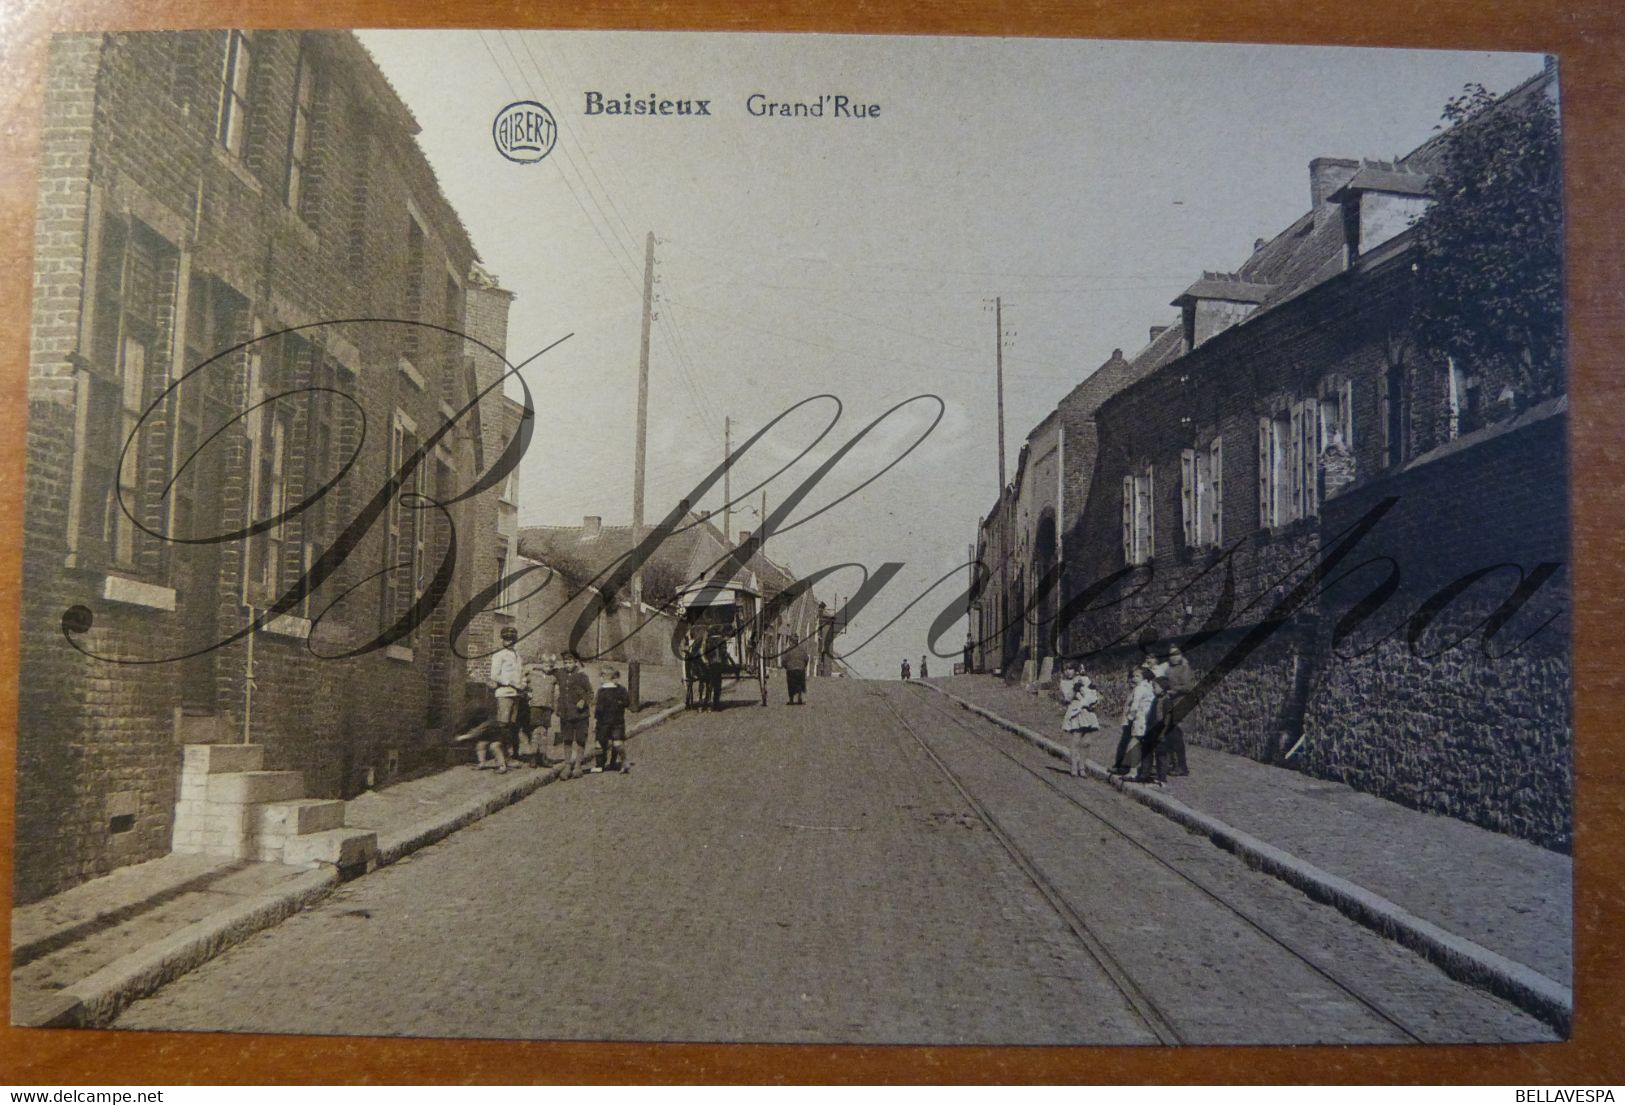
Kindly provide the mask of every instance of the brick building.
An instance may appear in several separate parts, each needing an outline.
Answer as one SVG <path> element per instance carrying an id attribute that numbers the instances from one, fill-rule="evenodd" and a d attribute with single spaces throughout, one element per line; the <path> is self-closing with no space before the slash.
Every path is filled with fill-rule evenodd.
<path id="1" fill-rule="evenodd" d="M 1076 533 L 1087 500 L 1098 453 L 1096 412 L 1105 400 L 1168 360 L 1179 348 L 1168 327 L 1152 327 L 1150 343 L 1131 359 L 1118 350 L 1060 400 L 1056 408 L 1029 434 L 1018 455 L 1015 476 L 979 527 L 977 561 L 988 569 L 973 595 L 972 632 L 977 670 L 1011 672 L 1031 680 L 1042 671 L 1044 659 L 1058 656 L 1062 643 L 1057 630 L 1064 594 L 1067 535 Z"/>
<path id="2" fill-rule="evenodd" d="M 363 47 L 348 33 L 205 31 L 58 35 L 51 48 L 42 133 L 30 371 L 18 764 L 16 899 L 22 903 L 171 848 L 181 743 L 242 741 L 263 746 L 265 768 L 302 771 L 307 794 L 340 797 L 440 756 L 440 730 L 460 713 L 465 675 L 446 647 L 457 604 L 478 591 L 480 566 L 466 556 L 437 580 L 450 535 L 495 524 L 489 494 L 442 510 L 421 508 L 412 491 L 449 499 L 474 481 L 493 450 L 457 412 L 473 400 L 474 369 L 462 333 L 474 302 L 506 295 L 474 271 L 475 251 L 414 138 L 418 126 Z M 484 340 L 500 350 L 506 306 L 483 317 Z M 446 594 L 430 613 L 424 593 L 442 585 Z"/>
<path id="3" fill-rule="evenodd" d="M 1429 359 L 1407 339 L 1415 279 L 1413 217 L 1425 210 L 1442 147 L 1437 137 L 1394 163 L 1321 158 L 1309 164 L 1310 210 L 1229 272 L 1206 272 L 1173 302 L 1180 312 L 1094 407 L 1084 502 L 1063 537 L 1062 607 L 1011 603 L 1026 639 L 1053 640 L 1095 672 L 1112 706 L 1120 705 L 1130 668 L 1151 648 L 1181 641 L 1203 679 L 1186 726 L 1196 742 L 1292 767 L 1562 850 L 1570 842 L 1570 645 L 1567 623 L 1566 399 L 1524 395 L 1505 368 Z M 1550 70 L 1509 93 L 1502 103 L 1556 94 Z"/>

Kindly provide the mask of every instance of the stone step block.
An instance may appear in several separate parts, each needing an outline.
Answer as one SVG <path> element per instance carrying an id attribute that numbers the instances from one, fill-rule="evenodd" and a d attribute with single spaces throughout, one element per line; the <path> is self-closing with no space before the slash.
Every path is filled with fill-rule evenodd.
<path id="1" fill-rule="evenodd" d="M 256 807 L 256 829 L 261 836 L 276 835 L 287 837 L 310 834 L 344 827 L 345 803 L 340 800 L 299 798 L 295 800 L 272 802 Z"/>
<path id="2" fill-rule="evenodd" d="M 287 838 L 284 846 L 283 863 L 296 866 L 313 866 L 318 863 L 329 863 L 342 868 L 370 865 L 377 855 L 377 835 L 375 831 L 354 829 L 335 829 Z"/>
<path id="3" fill-rule="evenodd" d="M 303 797 L 304 791 L 302 772 L 295 771 L 267 771 L 253 770 L 210 775 L 208 785 L 208 802 L 223 804 L 245 804 L 275 802 Z"/>
<path id="4" fill-rule="evenodd" d="M 186 744 L 183 750 L 183 774 L 188 775 L 208 776 L 229 773 L 255 772 L 263 769 L 265 746 L 250 744 L 206 744 Z"/>
<path id="5" fill-rule="evenodd" d="M 176 742 L 183 745 L 228 745 L 233 743 L 230 718 L 215 714 L 189 714 L 178 710 L 175 715 L 174 730 Z"/>

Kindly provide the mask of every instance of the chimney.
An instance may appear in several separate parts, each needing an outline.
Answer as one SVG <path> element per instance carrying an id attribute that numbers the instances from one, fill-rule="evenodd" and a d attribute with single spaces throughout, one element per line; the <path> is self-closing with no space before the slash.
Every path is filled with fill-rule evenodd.
<path id="1" fill-rule="evenodd" d="M 1149 328 L 1149 333 L 1150 341 L 1154 342 L 1165 332 L 1170 329 L 1170 325 L 1154 325 Z"/>
<path id="2" fill-rule="evenodd" d="M 1266 244 L 1266 240 L 1261 237 L 1256 239 L 1253 248 L 1253 252 L 1255 253 L 1261 250 Z"/>
<path id="3" fill-rule="evenodd" d="M 1317 213 L 1330 195 L 1352 179 L 1359 168 L 1358 160 L 1331 158 L 1314 158 L 1309 165 L 1311 192 L 1311 209 Z"/>
<path id="4" fill-rule="evenodd" d="M 601 516 L 584 516 L 583 523 L 581 541 L 595 541 L 601 536 L 602 522 Z"/>

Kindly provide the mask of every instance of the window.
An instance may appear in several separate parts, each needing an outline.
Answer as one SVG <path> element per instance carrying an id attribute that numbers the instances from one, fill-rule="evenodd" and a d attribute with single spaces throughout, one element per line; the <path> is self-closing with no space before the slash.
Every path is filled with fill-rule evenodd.
<path id="1" fill-rule="evenodd" d="M 222 84 L 217 131 L 218 140 L 233 156 L 242 157 L 246 131 L 252 58 L 250 42 L 244 31 L 234 30 L 227 32 L 227 46 L 222 74 Z"/>
<path id="2" fill-rule="evenodd" d="M 1143 473 L 1123 477 L 1123 547 L 1125 562 L 1131 566 L 1149 562 L 1154 556 L 1153 508 L 1154 472 L 1152 466 L 1147 466 Z"/>
<path id="3" fill-rule="evenodd" d="M 1322 494 L 1322 472 L 1327 450 L 1353 453 L 1352 383 L 1335 377 L 1322 382 L 1320 397 L 1294 402 L 1273 416 L 1258 419 L 1259 524 L 1261 528 L 1277 528 L 1304 518 L 1318 516 Z"/>
<path id="4" fill-rule="evenodd" d="M 1184 450 L 1181 457 L 1182 506 L 1185 545 L 1193 549 L 1222 545 L 1222 438 L 1215 437 L 1205 448 Z"/>
<path id="5" fill-rule="evenodd" d="M 1280 415 L 1275 417 L 1261 417 L 1258 424 L 1258 499 L 1260 528 L 1269 529 L 1284 524 L 1289 520 L 1290 500 L 1290 468 L 1288 454 L 1291 431 L 1290 415 Z"/>
<path id="6" fill-rule="evenodd" d="M 287 172 L 284 191 L 286 206 L 298 213 L 303 213 L 303 202 L 305 195 L 315 91 L 315 73 L 307 57 L 302 54 L 298 64 L 290 130 Z"/>
<path id="7" fill-rule="evenodd" d="M 1446 367 L 1447 377 L 1447 439 L 1451 440 L 1475 430 L 1481 425 L 1481 385 L 1478 378 L 1469 374 L 1452 358 L 1448 358 Z"/>
<path id="8" fill-rule="evenodd" d="M 207 482 L 221 478 L 222 439 L 205 444 L 231 418 L 226 398 L 234 366 L 243 353 L 214 359 L 242 339 L 247 303 L 222 283 L 206 276 L 193 274 L 189 282 L 185 328 L 184 380 L 176 390 L 176 439 L 169 534 L 184 540 L 220 530 L 216 520 L 199 518 L 199 503 L 206 500 Z"/>
<path id="9" fill-rule="evenodd" d="M 137 429 L 154 390 L 167 384 L 162 341 L 166 313 L 173 308 L 175 251 L 140 224 L 109 219 L 101 226 L 88 372 L 81 380 L 84 409 L 77 547 L 93 563 L 109 563 L 128 570 L 157 567 L 155 539 L 138 529 L 131 515 L 149 525 L 159 522 L 143 472 L 163 447 L 161 420 Z"/>
<path id="10" fill-rule="evenodd" d="M 412 497 L 421 491 L 421 464 L 417 464 L 391 497 L 386 514 L 385 558 L 380 607 L 380 622 L 386 629 L 408 613 L 414 601 L 423 563 L 422 515 Z M 387 478 L 392 481 L 419 449 L 415 422 L 397 411 L 392 428 Z"/>
<path id="11" fill-rule="evenodd" d="M 458 336 L 463 321 L 462 290 L 458 282 L 448 272 L 444 290 L 444 307 L 445 313 L 443 324 L 449 332 L 441 336 L 443 364 L 437 367 L 441 398 L 455 407 L 460 405 L 457 401 L 457 391 L 461 382 L 459 376 L 462 359 L 463 339 Z"/>
<path id="12" fill-rule="evenodd" d="M 303 494 L 304 473 L 294 470 L 289 458 L 293 455 L 299 403 L 308 402 L 309 395 L 282 395 L 298 387 L 309 372 L 313 350 L 309 343 L 294 334 L 283 334 L 267 343 L 260 354 L 252 358 L 252 401 L 259 404 L 250 425 L 251 451 L 251 519 L 258 522 L 278 516 Z M 306 565 L 306 551 L 299 540 L 299 517 L 251 537 L 247 597 L 250 603 L 268 606 L 293 586 Z"/>
<path id="13" fill-rule="evenodd" d="M 1393 467 L 1403 464 L 1407 458 L 1410 429 L 1410 408 L 1406 370 L 1403 364 L 1393 364 L 1388 367 L 1384 376 L 1381 400 L 1380 422 L 1383 436 L 1382 458 L 1384 466 Z"/>
<path id="14" fill-rule="evenodd" d="M 307 408 L 304 489 L 307 498 L 338 475 L 342 462 L 340 454 L 341 442 L 348 438 L 354 408 L 339 395 L 354 395 L 354 377 L 327 357 L 319 357 L 312 363 L 311 384 L 316 389 L 307 395 Z M 306 572 L 329 549 L 337 538 L 343 512 L 342 483 L 308 506 L 300 514 Z"/>
<path id="15" fill-rule="evenodd" d="M 424 233 L 417 220 L 409 215 L 407 233 L 407 252 L 405 282 L 403 301 L 403 318 L 416 321 L 421 319 L 422 303 L 422 280 L 425 248 Z M 421 326 L 406 325 L 404 331 L 402 355 L 416 366 L 422 344 Z"/>

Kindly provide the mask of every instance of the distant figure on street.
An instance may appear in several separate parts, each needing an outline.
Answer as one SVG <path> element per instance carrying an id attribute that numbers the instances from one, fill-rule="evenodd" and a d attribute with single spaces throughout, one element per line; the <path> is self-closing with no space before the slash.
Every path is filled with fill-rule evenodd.
<path id="1" fill-rule="evenodd" d="M 596 695 L 594 710 L 598 748 L 598 761 L 591 770 L 595 773 L 606 769 L 625 773 L 630 770 L 625 754 L 626 727 L 625 715 L 630 703 L 628 691 L 618 684 L 619 672 L 610 666 L 601 671 L 601 681 Z"/>
<path id="2" fill-rule="evenodd" d="M 714 632 L 708 636 L 704 652 L 704 666 L 706 677 L 706 709 L 716 711 L 721 709 L 723 677 L 729 666 L 728 638 L 720 632 Z"/>
<path id="3" fill-rule="evenodd" d="M 474 743 L 478 759 L 471 766 L 484 768 L 485 747 L 497 739 L 498 733 L 491 699 L 471 705 L 465 712 L 460 731 L 453 739 L 455 743 Z"/>
<path id="4" fill-rule="evenodd" d="M 523 684 L 528 708 L 525 712 L 528 716 L 527 731 L 533 754 L 533 765 L 538 768 L 553 766 L 557 762 L 547 755 L 548 737 L 552 722 L 554 693 L 551 656 L 543 655 L 537 662 L 525 666 Z"/>
<path id="5" fill-rule="evenodd" d="M 1127 775 L 1132 768 L 1129 757 L 1144 729 L 1144 717 L 1154 693 L 1149 686 L 1150 670 L 1138 665 L 1131 670 L 1130 680 L 1131 685 L 1129 694 L 1126 698 L 1121 718 L 1122 725 L 1121 734 L 1111 770 L 1115 775 Z"/>
<path id="6" fill-rule="evenodd" d="M 901 664 L 901 676 L 902 680 L 907 681 L 911 679 L 911 670 L 909 661 L 905 658 Z"/>
<path id="7" fill-rule="evenodd" d="M 965 674 L 971 674 L 974 670 L 974 642 L 972 636 L 968 633 L 963 649 L 963 665 Z"/>
<path id="8" fill-rule="evenodd" d="M 691 631 L 685 640 L 682 660 L 685 680 L 685 705 L 690 708 L 704 709 L 707 686 L 704 655 L 704 640 L 701 634 Z"/>
<path id="9" fill-rule="evenodd" d="M 555 678 L 557 687 L 554 709 L 560 721 L 561 734 L 569 747 L 569 762 L 563 778 L 571 779 L 577 777 L 587 741 L 592 691 L 589 680 L 581 669 L 579 661 L 572 652 L 564 657 Z"/>
<path id="10" fill-rule="evenodd" d="M 1166 755 L 1161 748 L 1162 733 L 1165 726 L 1168 684 L 1165 678 L 1151 677 L 1148 668 L 1145 686 L 1150 688 L 1151 699 L 1143 711 L 1142 731 L 1140 735 L 1140 764 L 1135 782 L 1158 787 L 1166 786 Z"/>
<path id="11" fill-rule="evenodd" d="M 928 663 L 928 659 L 926 655 L 922 655 L 919 671 L 919 678 L 924 679 L 929 678 Z"/>
<path id="12" fill-rule="evenodd" d="M 806 673 L 810 657 L 798 638 L 792 636 L 792 644 L 782 660 L 786 675 L 788 704 L 805 704 Z"/>
<path id="13" fill-rule="evenodd" d="M 502 647 L 492 656 L 489 681 L 493 689 L 495 740 L 481 740 L 477 745 L 477 769 L 493 766 L 487 758 L 488 752 L 494 751 L 494 765 L 501 774 L 508 771 L 507 749 L 511 744 L 517 756 L 519 696 L 523 677 L 521 662 L 515 646 L 518 639 L 518 631 L 510 626 L 501 631 Z"/>
<path id="14" fill-rule="evenodd" d="M 1168 774 L 1175 776 L 1189 776 L 1183 720 L 1175 721 L 1172 715 L 1175 708 L 1194 690 L 1197 680 L 1196 674 L 1176 644 L 1169 649 L 1166 678 L 1169 686 L 1167 709 L 1170 715 L 1168 723 L 1164 729 L 1162 742 L 1168 762 Z"/>
<path id="15" fill-rule="evenodd" d="M 1062 727 L 1068 737 L 1070 760 L 1070 773 L 1077 778 L 1083 775 L 1084 750 L 1089 737 L 1100 729 L 1100 720 L 1091 708 L 1100 701 L 1100 695 L 1086 674 L 1080 674 L 1072 682 L 1072 697 L 1064 718 Z"/>
<path id="16" fill-rule="evenodd" d="M 1069 706 L 1072 700 L 1074 687 L 1078 677 L 1082 673 L 1071 664 L 1066 664 L 1062 669 L 1056 685 L 1056 698 L 1064 706 Z"/>

